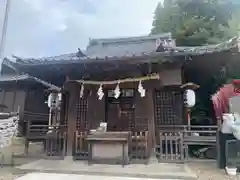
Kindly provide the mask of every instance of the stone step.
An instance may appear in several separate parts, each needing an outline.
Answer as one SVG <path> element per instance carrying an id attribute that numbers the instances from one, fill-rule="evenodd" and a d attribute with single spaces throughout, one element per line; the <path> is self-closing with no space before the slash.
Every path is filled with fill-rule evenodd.
<path id="1" fill-rule="evenodd" d="M 101 174 L 102 175 L 109 176 L 132 177 L 142 178 L 163 179 L 173 179 L 196 180 L 197 178 L 196 174 L 193 173 L 187 165 L 183 164 L 177 164 L 171 163 L 173 164 L 164 163 L 166 164 L 156 163 L 150 163 L 146 165 L 144 164 L 130 164 L 123 167 L 119 165 L 96 164 L 88 165 L 87 162 L 79 161 L 75 161 L 53 160 L 48 160 L 42 159 L 37 161 L 17 167 L 16 168 L 25 172 L 36 172 L 53 173 L 74 174 L 97 175 Z"/>

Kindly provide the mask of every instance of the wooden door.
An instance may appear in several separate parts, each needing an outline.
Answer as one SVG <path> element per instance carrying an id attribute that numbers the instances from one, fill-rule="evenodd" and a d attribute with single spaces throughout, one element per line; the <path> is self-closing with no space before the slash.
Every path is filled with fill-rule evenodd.
<path id="1" fill-rule="evenodd" d="M 119 103 L 110 101 L 107 101 L 108 105 L 107 103 L 107 129 L 110 131 L 117 131 L 121 129 L 119 129 L 120 119 L 120 108 Z"/>
<path id="2" fill-rule="evenodd" d="M 130 99 L 129 101 L 125 101 L 121 102 L 120 107 L 120 120 L 121 130 L 124 131 L 132 131 L 135 127 L 134 118 L 135 120 L 134 113 L 135 115 L 134 111 L 135 113 L 134 107 L 135 107 L 132 101 Z"/>
<path id="3" fill-rule="evenodd" d="M 133 93 L 124 93 L 129 91 L 123 91 L 118 99 L 116 99 L 111 96 L 109 98 L 109 95 L 106 102 L 107 104 L 107 116 L 108 130 L 111 131 L 131 131 L 134 127 L 134 116 L 135 112 L 134 107 L 134 98 Z"/>

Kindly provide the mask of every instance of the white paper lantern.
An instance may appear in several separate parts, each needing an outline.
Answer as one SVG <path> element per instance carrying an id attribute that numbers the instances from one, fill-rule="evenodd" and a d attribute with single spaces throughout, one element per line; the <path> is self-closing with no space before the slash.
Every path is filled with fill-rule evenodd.
<path id="1" fill-rule="evenodd" d="M 60 101 L 61 103 L 62 99 L 62 93 L 58 93 L 58 101 Z"/>
<path id="2" fill-rule="evenodd" d="M 48 97 L 48 107 L 51 108 L 56 107 L 58 104 L 58 94 L 56 93 L 50 93 Z"/>
<path id="3" fill-rule="evenodd" d="M 193 90 L 189 89 L 187 89 L 184 93 L 184 99 L 185 97 L 184 102 L 187 107 L 193 107 L 195 104 L 196 99 L 195 94 L 195 92 Z"/>
<path id="4" fill-rule="evenodd" d="M 48 107 L 51 108 L 52 103 L 53 95 L 51 92 L 48 97 Z"/>

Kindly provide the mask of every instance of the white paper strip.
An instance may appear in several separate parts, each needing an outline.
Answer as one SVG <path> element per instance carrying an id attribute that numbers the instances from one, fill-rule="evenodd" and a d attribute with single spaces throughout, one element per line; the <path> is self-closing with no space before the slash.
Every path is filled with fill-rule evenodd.
<path id="1" fill-rule="evenodd" d="M 84 94 L 84 84 L 81 85 L 80 94 L 80 98 L 82 98 Z"/>
<path id="2" fill-rule="evenodd" d="M 138 87 L 138 92 L 139 92 L 141 97 L 145 97 L 146 92 L 147 91 L 143 88 L 142 83 L 140 80 Z"/>
<path id="3" fill-rule="evenodd" d="M 102 100 L 102 99 L 104 95 L 103 88 L 102 90 L 102 85 L 100 85 L 100 86 L 97 93 L 98 95 L 98 99 L 101 100 Z"/>
<path id="4" fill-rule="evenodd" d="M 114 96 L 116 99 L 120 96 L 121 92 L 119 86 L 119 85 L 118 83 L 114 91 Z"/>

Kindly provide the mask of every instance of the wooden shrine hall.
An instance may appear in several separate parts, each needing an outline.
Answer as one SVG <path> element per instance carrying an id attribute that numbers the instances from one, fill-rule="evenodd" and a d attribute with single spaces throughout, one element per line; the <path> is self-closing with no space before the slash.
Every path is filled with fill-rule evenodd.
<path id="1" fill-rule="evenodd" d="M 121 146 L 125 144 L 128 150 L 124 151 L 127 155 L 130 150 L 130 143 L 136 143 L 141 144 L 141 151 L 139 155 L 148 158 L 155 142 L 155 130 L 153 92 L 159 82 L 160 78 L 158 74 L 152 74 L 144 77 L 129 78 L 110 81 L 86 81 L 82 80 L 76 81 L 68 81 L 64 84 L 64 88 L 69 94 L 69 106 L 73 105 L 78 108 L 73 108 L 69 107 L 68 116 L 68 141 L 73 142 L 78 135 L 86 134 L 86 138 L 93 143 L 106 143 L 103 148 L 99 147 L 99 149 L 92 150 L 96 155 L 96 153 L 102 156 L 105 151 L 106 155 L 112 155 L 122 157 Z M 181 94 L 179 90 L 179 95 L 174 102 L 177 103 L 180 112 L 182 111 L 181 107 L 182 103 Z M 102 122 L 106 122 L 106 132 L 98 131 L 99 126 Z M 72 144 L 69 144 L 67 152 L 72 152 Z M 140 141 L 138 142 L 132 142 L 131 139 L 132 135 L 137 138 L 133 141 Z M 74 136 L 73 132 L 79 132 L 81 133 Z M 89 131 L 91 135 L 87 135 Z M 110 145 L 110 141 L 112 141 L 112 145 Z M 107 151 L 107 147 L 109 147 L 109 151 Z"/>
<path id="2" fill-rule="evenodd" d="M 35 117 L 22 120 L 27 122 L 26 143 L 26 151 L 24 155 L 28 154 L 29 141 L 42 141 L 44 148 L 44 156 L 51 157 L 70 157 L 74 159 L 83 159 L 103 161 L 112 160 L 125 164 L 134 159 L 148 160 L 153 153 L 161 162 L 166 161 L 184 162 L 188 156 L 188 149 L 186 144 L 203 143 L 211 145 L 216 145 L 216 135 L 204 135 L 198 141 L 191 136 L 193 128 L 187 118 L 186 108 L 184 104 L 184 90 L 197 88 L 193 83 L 188 83 L 184 76 L 185 67 L 199 67 L 212 72 L 213 68 L 209 67 L 206 62 L 210 59 L 219 59 L 215 61 L 216 67 L 224 64 L 226 57 L 232 57 L 232 53 L 237 47 L 237 39 L 235 38 L 217 45 L 198 47 L 176 47 L 170 33 L 160 35 L 124 38 L 100 39 L 91 39 L 85 52 L 79 50 L 75 53 L 45 58 L 22 58 L 14 56 L 16 62 L 5 58 L 3 62 L 2 76 L 11 75 L 28 74 L 61 88 L 53 88 L 42 90 L 47 102 L 48 92 L 60 93 L 58 106 L 53 108 L 50 115 L 53 120 L 41 125 L 32 122 Z M 4 82 L 2 88 L 13 87 L 18 91 L 20 83 L 25 91 L 34 91 L 38 89 L 26 83 L 19 82 L 15 84 L 11 80 L 11 84 Z M 213 130 L 209 130 L 210 134 L 217 133 L 214 125 Z M 41 106 L 48 107 L 43 102 Z M 50 114 L 47 110 L 44 114 Z M 36 97 L 40 94 L 36 93 Z"/>

